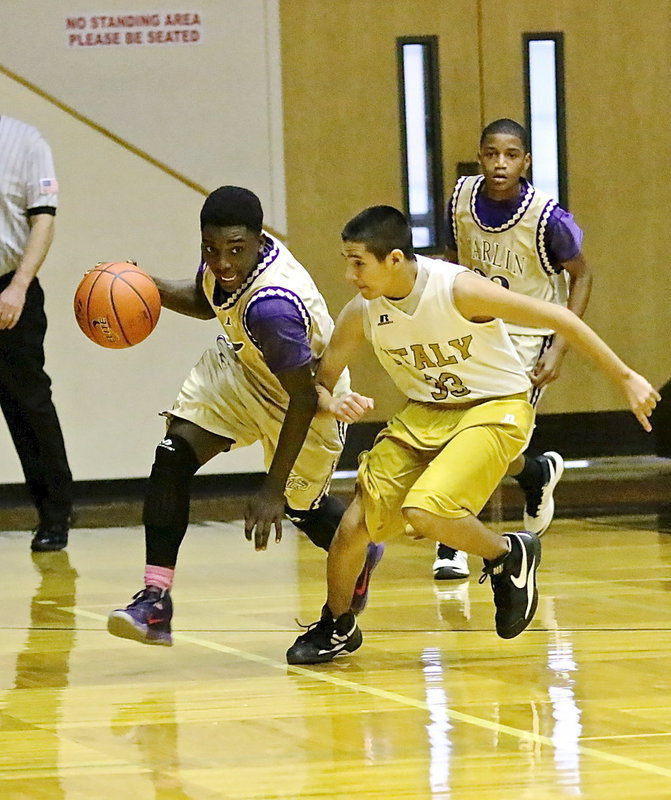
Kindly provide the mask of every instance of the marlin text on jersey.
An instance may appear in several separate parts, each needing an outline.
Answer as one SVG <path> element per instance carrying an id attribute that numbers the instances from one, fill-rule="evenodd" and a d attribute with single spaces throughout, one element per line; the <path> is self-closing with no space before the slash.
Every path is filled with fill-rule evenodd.
<path id="1" fill-rule="evenodd" d="M 471 241 L 471 259 L 474 265 L 477 262 L 503 269 L 513 274 L 523 275 L 526 260 L 526 256 L 521 256 L 506 247 L 502 246 L 499 242 L 491 242 L 484 239 L 477 239 L 473 238 Z"/>

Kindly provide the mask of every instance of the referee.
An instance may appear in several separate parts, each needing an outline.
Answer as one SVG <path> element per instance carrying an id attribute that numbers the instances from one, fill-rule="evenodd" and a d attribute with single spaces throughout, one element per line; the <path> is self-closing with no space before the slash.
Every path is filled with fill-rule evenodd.
<path id="1" fill-rule="evenodd" d="M 72 509 L 72 480 L 59 421 L 51 396 L 51 382 L 44 370 L 44 340 L 47 324 L 44 308 L 44 295 L 36 275 L 47 254 L 53 238 L 58 189 L 50 147 L 35 128 L 12 118 L 0 115 L 0 404 L 24 472 L 27 487 L 38 514 L 38 523 L 30 548 L 35 551 L 61 550 L 67 545 Z"/>

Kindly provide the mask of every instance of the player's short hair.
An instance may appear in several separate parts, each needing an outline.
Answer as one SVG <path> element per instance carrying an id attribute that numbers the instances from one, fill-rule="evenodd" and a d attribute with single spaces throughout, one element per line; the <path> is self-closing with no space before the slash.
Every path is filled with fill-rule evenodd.
<path id="1" fill-rule="evenodd" d="M 406 217 L 396 208 L 384 205 L 379 205 L 365 209 L 349 221 L 342 230 L 341 237 L 344 242 L 358 242 L 363 243 L 368 251 L 381 261 L 395 249 L 401 250 L 408 259 L 414 258 L 411 229 Z"/>
<path id="2" fill-rule="evenodd" d="M 487 125 L 483 130 L 480 139 L 480 146 L 481 148 L 486 137 L 492 135 L 501 133 L 516 136 L 522 143 L 525 153 L 529 152 L 529 139 L 527 131 L 522 125 L 514 120 L 507 118 L 502 118 L 494 121 Z"/>
<path id="3" fill-rule="evenodd" d="M 200 222 L 201 230 L 207 225 L 226 227 L 241 225 L 252 231 L 260 233 L 262 229 L 263 219 L 263 211 L 259 198 L 250 190 L 235 186 L 222 186 L 215 190 L 206 198 L 200 213 Z"/>

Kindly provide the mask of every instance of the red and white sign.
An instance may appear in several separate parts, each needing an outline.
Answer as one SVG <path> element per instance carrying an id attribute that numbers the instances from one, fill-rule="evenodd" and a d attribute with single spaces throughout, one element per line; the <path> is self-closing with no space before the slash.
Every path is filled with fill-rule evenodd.
<path id="1" fill-rule="evenodd" d="M 91 14 L 66 17 L 65 22 L 66 41 L 68 48 L 75 49 L 167 45 L 187 45 L 200 44 L 203 39 L 202 13 L 194 11 L 179 11 L 171 12 L 161 11 L 159 12 L 142 12 L 119 14 Z"/>

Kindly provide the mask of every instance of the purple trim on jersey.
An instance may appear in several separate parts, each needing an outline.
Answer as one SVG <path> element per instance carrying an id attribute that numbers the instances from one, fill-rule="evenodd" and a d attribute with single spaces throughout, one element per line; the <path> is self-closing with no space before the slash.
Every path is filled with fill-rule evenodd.
<path id="1" fill-rule="evenodd" d="M 545 251 L 550 264 L 556 266 L 575 257 L 581 251 L 583 233 L 571 214 L 555 204 L 547 221 L 544 238 Z M 479 219 L 487 228 L 498 228 L 504 226 L 517 212 L 523 199 L 527 194 L 528 182 L 521 178 L 522 189 L 519 197 L 511 200 L 494 200 L 485 195 L 483 191 L 478 191 L 475 200 L 475 211 Z M 457 251 L 456 238 L 453 219 L 457 191 L 464 180 L 460 180 L 455 189 L 453 201 L 447 206 L 446 219 L 446 244 L 448 249 Z M 484 181 L 481 181 L 480 188 L 484 187 Z"/>
<path id="2" fill-rule="evenodd" d="M 246 331 L 252 341 L 261 352 L 270 370 L 274 374 L 303 366 L 311 361 L 313 357 L 308 338 L 310 319 L 299 297 L 280 287 L 265 287 L 253 296 L 245 311 L 243 323 Z"/>
<path id="3" fill-rule="evenodd" d="M 479 217 L 488 227 L 499 227 L 504 225 L 516 212 L 520 204 L 520 199 L 526 194 L 522 191 L 519 197 L 514 199 L 494 200 L 490 198 L 481 191 L 476 196 L 475 206 Z"/>
<path id="4" fill-rule="evenodd" d="M 554 340 L 554 334 L 550 334 L 544 336 L 540 347 L 536 365 L 539 363 L 542 357 L 550 348 Z M 529 402 L 534 409 L 537 405 L 543 392 L 543 388 L 533 385 L 531 391 L 529 398 Z"/>
<path id="5" fill-rule="evenodd" d="M 484 230 L 491 233 L 498 233 L 511 228 L 521 219 L 536 194 L 536 190 L 522 178 L 520 182 L 520 193 L 517 199 L 499 201 L 493 200 L 484 194 L 485 180 L 484 176 L 480 176 L 475 184 L 470 203 L 470 211 L 477 224 Z"/>
<path id="6" fill-rule="evenodd" d="M 546 235 L 548 225 L 552 212 L 557 205 L 555 199 L 551 199 L 546 202 L 540 215 L 538 225 L 536 231 L 536 246 L 542 268 L 549 275 L 558 274 L 561 270 L 561 265 L 557 262 L 555 267 L 548 254 L 547 249 Z"/>
<path id="7" fill-rule="evenodd" d="M 455 252 L 458 250 L 456 242 L 457 238 L 457 233 L 454 215 L 458 200 L 466 180 L 466 175 L 458 179 L 452 194 L 451 202 L 447 205 L 446 212 L 446 248 Z"/>

